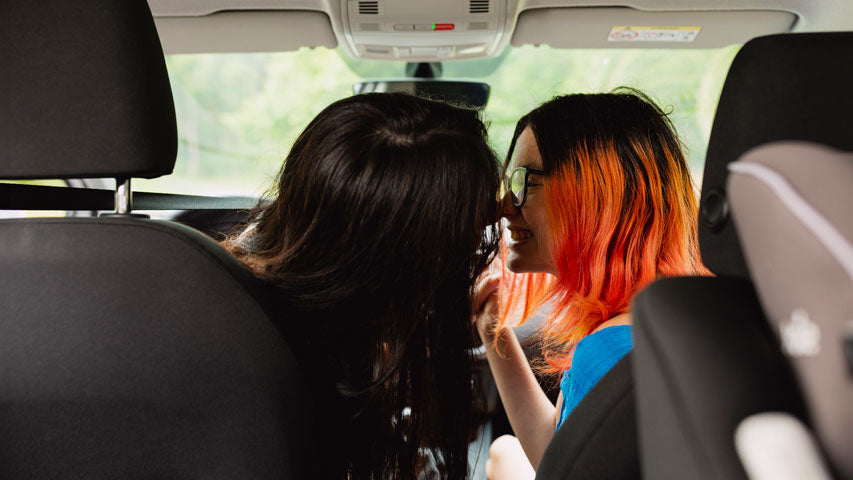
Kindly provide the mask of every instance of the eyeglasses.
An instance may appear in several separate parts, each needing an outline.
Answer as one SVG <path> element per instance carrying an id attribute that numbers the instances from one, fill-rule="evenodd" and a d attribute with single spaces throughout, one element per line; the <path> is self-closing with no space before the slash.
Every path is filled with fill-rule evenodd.
<path id="1" fill-rule="evenodd" d="M 530 174 L 542 175 L 546 175 L 546 172 L 542 170 L 532 169 L 525 167 L 514 168 L 508 178 L 508 186 L 512 196 L 513 205 L 516 207 L 520 207 L 525 203 L 528 189 L 528 178 Z"/>

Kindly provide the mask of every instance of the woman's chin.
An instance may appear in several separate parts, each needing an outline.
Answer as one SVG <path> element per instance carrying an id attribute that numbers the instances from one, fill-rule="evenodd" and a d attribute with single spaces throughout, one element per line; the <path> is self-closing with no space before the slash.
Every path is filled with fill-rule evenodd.
<path id="1" fill-rule="evenodd" d="M 514 273 L 552 273 L 547 262 L 539 254 L 538 249 L 533 253 L 520 251 L 513 245 L 509 245 L 508 253 L 505 265 L 508 270 Z"/>
<path id="2" fill-rule="evenodd" d="M 533 273 L 537 271 L 534 267 L 534 262 L 532 262 L 524 256 L 510 250 L 505 265 L 508 270 L 514 273 Z"/>

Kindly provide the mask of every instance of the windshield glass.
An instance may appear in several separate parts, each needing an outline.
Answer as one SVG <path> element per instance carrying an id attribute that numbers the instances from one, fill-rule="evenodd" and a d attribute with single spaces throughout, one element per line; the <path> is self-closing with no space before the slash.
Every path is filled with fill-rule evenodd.
<path id="1" fill-rule="evenodd" d="M 178 118 L 179 152 L 174 174 L 157 179 L 136 181 L 135 190 L 221 195 L 262 195 L 270 186 L 296 136 L 316 114 L 333 101 L 352 94 L 352 83 L 369 78 L 404 77 L 405 63 L 347 59 L 341 51 L 319 48 L 279 53 L 178 55 L 166 56 Z M 700 177 L 714 113 L 727 70 L 739 46 L 707 50 L 600 49 L 596 50 L 562 50 L 545 47 L 526 46 L 507 50 L 500 58 L 444 63 L 442 78 L 472 78 L 491 83 L 491 96 L 484 113 L 493 147 L 501 158 L 505 155 L 517 118 L 554 95 L 581 92 L 605 92 L 619 86 L 637 87 L 653 98 L 669 113 L 682 139 L 697 183 Z"/>

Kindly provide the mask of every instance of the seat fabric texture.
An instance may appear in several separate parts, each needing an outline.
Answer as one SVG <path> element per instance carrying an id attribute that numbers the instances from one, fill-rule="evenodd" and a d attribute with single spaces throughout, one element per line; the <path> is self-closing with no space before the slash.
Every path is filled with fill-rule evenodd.
<path id="1" fill-rule="evenodd" d="M 566 419 L 549 444 L 539 465 L 536 476 L 537 480 L 590 479 L 637 479 L 640 475 L 636 423 L 634 388 L 631 363 L 632 354 L 628 352 L 587 394 Z"/>
<path id="2" fill-rule="evenodd" d="M 715 118 L 706 159 L 699 216 L 699 237 L 703 262 L 718 278 L 674 278 L 657 281 L 637 296 L 632 309 L 635 323 L 635 365 L 643 474 L 650 479 L 715 479 L 746 478 L 733 446 L 734 427 L 748 415 L 771 410 L 786 411 L 810 426 L 803 398 L 790 366 L 769 326 L 753 288 L 735 228 L 729 217 L 725 185 L 728 165 L 754 146 L 777 140 L 812 140 L 840 148 L 853 147 L 853 138 L 842 115 L 853 106 L 846 79 L 853 75 L 853 63 L 836 61 L 853 55 L 853 32 L 774 35 L 750 40 L 738 53 L 727 76 Z"/>
<path id="3" fill-rule="evenodd" d="M 745 479 L 746 475 L 738 459 L 733 442 L 735 429 L 742 419 L 755 413 L 770 410 L 788 412 L 799 418 L 805 417 L 803 404 L 789 367 L 763 316 L 749 281 L 732 277 L 704 278 L 664 278 L 639 294 L 634 303 L 635 329 L 635 357 L 642 355 L 643 364 L 635 372 L 639 393 L 638 398 L 639 423 L 644 477 L 659 479 Z"/>
<path id="4" fill-rule="evenodd" d="M 768 318 L 794 368 L 807 400 L 816 435 L 828 454 L 829 462 L 843 479 L 853 477 L 853 359 L 846 356 L 845 349 L 853 337 L 853 220 L 850 215 L 850 207 L 853 203 L 853 153 L 841 152 L 824 146 L 799 142 L 782 142 L 754 149 L 732 165 L 728 186 L 733 214 L 749 268 Z"/>
<path id="5" fill-rule="evenodd" d="M 311 454 L 310 405 L 293 355 L 254 297 L 255 279 L 215 243 L 189 227 L 164 222 L 110 219 L 0 220 L 0 360 L 0 478 L 72 479 L 133 478 L 310 478 L 304 467 Z"/>
<path id="6" fill-rule="evenodd" d="M 853 77 L 853 62 L 839 60 L 853 57 L 853 32 L 770 35 L 754 39 L 746 43 L 734 59 L 726 79 L 715 116 L 707 152 L 702 185 L 699 230 L 703 262 L 715 273 L 748 278 L 748 273 L 738 241 L 735 226 L 730 220 L 717 227 L 709 226 L 707 219 L 714 191 L 725 193 L 728 165 L 752 148 L 770 142 L 785 140 L 811 141 L 843 150 L 853 151 L 853 140 L 846 112 L 853 110 L 849 79 Z"/>
<path id="7" fill-rule="evenodd" d="M 0 478 L 64 479 L 308 478 L 314 452 L 312 414 L 300 368 L 254 292 L 257 280 L 215 242 L 198 232 L 178 224 L 124 217 L 108 218 L 25 219 L 0 221 L 0 429 Z M 0 1 L 0 87 L 6 100 L 0 123 L 0 179 L 156 177 L 173 171 L 177 149 L 175 114 L 165 60 L 146 0 Z"/>
<path id="8" fill-rule="evenodd" d="M 0 2 L 0 89 L 4 96 L 3 113 L 0 117 L 0 179 L 155 177 L 173 172 L 177 151 L 177 132 L 174 106 L 163 53 L 148 5 L 144 0 L 41 0 L 37 1 L 13 0 Z"/>

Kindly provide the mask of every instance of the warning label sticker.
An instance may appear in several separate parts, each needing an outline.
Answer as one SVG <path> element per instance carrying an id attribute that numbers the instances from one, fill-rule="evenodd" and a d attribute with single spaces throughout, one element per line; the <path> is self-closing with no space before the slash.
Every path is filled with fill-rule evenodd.
<path id="1" fill-rule="evenodd" d="M 700 26 L 613 26 L 607 40 L 611 42 L 693 42 L 696 38 L 701 28 Z"/>

